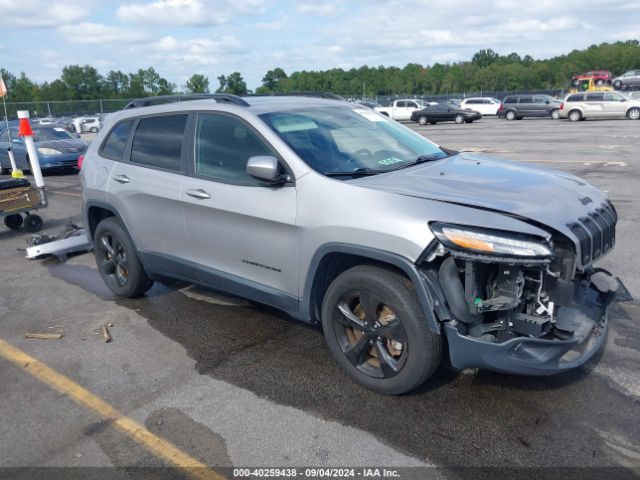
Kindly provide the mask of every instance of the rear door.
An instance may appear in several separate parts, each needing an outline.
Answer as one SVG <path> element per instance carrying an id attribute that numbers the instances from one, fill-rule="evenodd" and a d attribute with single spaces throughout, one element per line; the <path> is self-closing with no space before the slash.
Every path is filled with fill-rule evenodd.
<path id="1" fill-rule="evenodd" d="M 187 232 L 195 263 L 199 266 L 200 279 L 203 283 L 215 286 L 286 309 L 288 305 L 279 302 L 297 297 L 298 287 L 297 255 L 298 249 L 298 234 L 296 226 L 296 189 L 293 182 L 275 187 L 251 177 L 246 171 L 247 160 L 253 156 L 277 156 L 276 152 L 260 134 L 241 118 L 222 112 L 198 113 L 193 130 L 193 145 L 190 149 L 189 176 L 184 179 L 182 197 L 185 207 Z M 270 298 L 255 297 L 256 292 L 266 295 Z M 280 158 L 284 174 L 284 164 Z"/>
<path id="2" fill-rule="evenodd" d="M 584 106 L 584 117 L 600 117 L 605 116 L 610 114 L 605 111 L 604 92 L 587 92 L 585 99 Z"/>
<path id="3" fill-rule="evenodd" d="M 518 114 L 522 116 L 534 116 L 535 112 L 533 102 L 533 96 L 529 95 L 520 95 L 518 105 Z"/>
<path id="4" fill-rule="evenodd" d="M 181 186 L 185 168 L 184 137 L 189 114 L 181 113 L 149 116 L 136 120 L 133 126 L 133 136 L 129 141 L 123 161 L 115 162 L 108 176 L 108 203 L 114 206 L 122 218 L 137 248 L 145 257 L 146 262 L 153 263 L 155 271 L 189 279 L 189 268 L 191 264 L 191 255 L 187 240 L 183 207 L 181 203 Z"/>

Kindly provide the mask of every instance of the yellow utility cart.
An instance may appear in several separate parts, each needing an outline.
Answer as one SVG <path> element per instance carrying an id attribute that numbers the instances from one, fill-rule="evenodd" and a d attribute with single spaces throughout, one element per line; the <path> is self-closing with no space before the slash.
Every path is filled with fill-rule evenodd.
<path id="1" fill-rule="evenodd" d="M 4 217 L 4 222 L 7 227 L 13 230 L 16 230 L 22 227 L 29 232 L 37 232 L 43 227 L 43 221 L 41 217 L 30 212 L 47 207 L 47 199 L 45 190 L 32 185 L 27 178 L 12 178 L 0 180 L 0 217 Z"/>

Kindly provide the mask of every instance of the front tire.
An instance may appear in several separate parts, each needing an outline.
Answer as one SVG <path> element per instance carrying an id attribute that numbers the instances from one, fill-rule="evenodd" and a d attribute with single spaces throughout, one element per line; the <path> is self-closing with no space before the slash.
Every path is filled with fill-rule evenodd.
<path id="1" fill-rule="evenodd" d="M 629 109 L 626 115 L 628 119 L 632 120 L 636 120 L 640 119 L 640 109 L 636 107 L 632 107 L 634 108 Z"/>
<path id="2" fill-rule="evenodd" d="M 418 123 L 421 125 L 425 125 L 429 122 L 427 122 L 427 117 L 424 116 L 420 116 L 418 120 Z"/>
<path id="3" fill-rule="evenodd" d="M 32 233 L 39 232 L 42 228 L 44 223 L 42 219 L 39 215 L 31 214 L 26 216 L 24 222 L 23 227 L 27 232 Z"/>
<path id="4" fill-rule="evenodd" d="M 139 259 L 132 241 L 122 224 L 114 217 L 108 217 L 99 223 L 93 236 L 94 244 L 94 251 L 99 272 L 105 282 L 112 292 L 121 297 L 131 298 L 140 296 L 150 289 L 154 282 L 147 275 Z"/>
<path id="5" fill-rule="evenodd" d="M 553 109 L 550 113 L 550 117 L 555 120 L 560 118 L 560 113 L 559 109 Z"/>
<path id="6" fill-rule="evenodd" d="M 433 374 L 441 361 L 442 337 L 429 329 L 411 282 L 396 272 L 369 265 L 360 265 L 347 270 L 335 279 L 326 292 L 322 307 L 322 324 L 326 340 L 333 357 L 340 367 L 356 382 L 378 393 L 395 395 L 405 393 L 418 387 Z"/>
<path id="7" fill-rule="evenodd" d="M 464 116 L 460 114 L 457 114 L 454 119 L 454 120 L 456 124 L 460 124 L 464 123 Z"/>

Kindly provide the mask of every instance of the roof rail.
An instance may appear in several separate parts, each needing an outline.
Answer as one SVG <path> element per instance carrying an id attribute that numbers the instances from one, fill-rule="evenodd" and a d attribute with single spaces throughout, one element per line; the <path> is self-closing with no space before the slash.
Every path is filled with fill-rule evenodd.
<path id="1" fill-rule="evenodd" d="M 126 105 L 123 109 L 128 109 L 144 107 L 158 104 L 207 99 L 217 100 L 215 102 L 224 102 L 241 106 L 249 106 L 249 103 L 240 97 L 236 95 L 224 93 L 216 93 L 212 94 L 208 93 L 198 93 L 196 94 L 189 94 L 171 95 L 146 97 L 133 100 Z"/>
<path id="2" fill-rule="evenodd" d="M 261 94 L 252 94 L 247 96 L 259 97 L 272 96 L 298 96 L 320 98 L 338 100 L 345 101 L 344 97 L 333 93 L 323 92 L 304 91 L 300 92 L 276 92 Z"/>

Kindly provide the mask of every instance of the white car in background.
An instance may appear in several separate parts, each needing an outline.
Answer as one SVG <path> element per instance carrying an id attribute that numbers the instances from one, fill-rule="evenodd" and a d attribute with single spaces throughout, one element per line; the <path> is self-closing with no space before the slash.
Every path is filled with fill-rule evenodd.
<path id="1" fill-rule="evenodd" d="M 76 133 L 86 133 L 88 132 L 93 133 L 97 133 L 101 129 L 102 125 L 99 117 L 95 117 L 78 117 L 73 120 L 72 123 Z"/>
<path id="2" fill-rule="evenodd" d="M 497 115 L 498 110 L 502 102 L 498 99 L 493 97 L 470 97 L 462 101 L 460 105 L 461 108 L 471 109 L 479 112 L 483 115 Z"/>
<path id="3" fill-rule="evenodd" d="M 393 102 L 391 106 L 385 107 L 375 107 L 374 110 L 381 114 L 396 120 L 410 120 L 411 116 L 414 111 L 422 109 L 429 105 L 433 105 L 438 102 L 430 102 L 419 99 L 398 99 Z"/>

